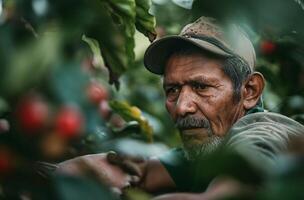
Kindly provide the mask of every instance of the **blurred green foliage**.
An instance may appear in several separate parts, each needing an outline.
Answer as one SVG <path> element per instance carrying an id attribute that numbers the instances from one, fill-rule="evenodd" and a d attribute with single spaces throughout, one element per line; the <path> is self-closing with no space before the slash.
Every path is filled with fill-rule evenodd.
<path id="1" fill-rule="evenodd" d="M 303 1 L 248 0 L 218 1 L 214 0 L 180 1 L 153 0 L 151 5 L 150 0 L 94 0 L 90 1 L 80 0 L 0 0 L 0 119 L 9 122 L 9 130 L 3 129 L 0 123 L 0 154 L 9 155 L 9 164 L 0 170 L 6 169 L 17 170 L 10 178 L 10 182 L 0 173 L 1 180 L 4 184 L 0 196 L 4 193 L 13 198 L 21 194 L 25 196 L 33 194 L 38 199 L 67 199 L 84 198 L 89 190 L 93 199 L 100 197 L 113 198 L 102 184 L 91 180 L 57 176 L 50 178 L 51 182 L 47 182 L 32 171 L 34 161 L 38 160 L 57 161 L 84 154 L 97 152 L 114 148 L 114 143 L 121 138 L 134 138 L 145 142 L 154 140 L 155 148 L 162 149 L 156 144 L 163 144 L 164 149 L 180 145 L 180 139 L 169 116 L 165 110 L 161 79 L 145 70 L 142 61 L 145 48 L 157 37 L 178 33 L 183 26 L 202 15 L 212 16 L 227 21 L 235 21 L 241 24 L 248 33 L 255 46 L 258 58 L 256 70 L 263 73 L 267 81 L 264 97 L 265 108 L 294 118 L 304 123 L 304 56 Z M 17 117 L 21 101 L 31 95 L 40 97 L 49 110 L 47 120 L 39 134 L 29 134 L 21 127 Z M 82 114 L 84 125 L 75 138 L 67 141 L 59 137 L 56 125 L 56 117 L 61 109 L 67 106 L 73 107 Z M 237 177 L 259 179 L 259 175 L 236 155 L 225 155 L 218 163 L 210 157 L 212 165 L 207 168 L 221 171 L 227 171 Z M 296 177 L 290 177 L 290 172 L 281 172 L 265 183 L 265 189 L 260 192 L 261 199 L 283 199 L 283 193 L 290 194 L 292 184 L 297 184 Z M 92 81 L 108 93 L 97 103 L 92 102 L 88 88 Z M 144 193 L 129 193 L 130 199 L 148 199 Z M 142 143 L 134 143 L 131 148 L 143 152 Z M 229 160 L 236 160 L 230 166 L 222 164 Z M 114 90 L 113 84 L 121 90 Z M 242 168 L 251 169 L 243 172 Z M 61 144 L 54 149 L 55 144 Z M 219 166 L 215 169 L 213 163 Z M 38 187 L 42 193 L 37 192 Z"/>

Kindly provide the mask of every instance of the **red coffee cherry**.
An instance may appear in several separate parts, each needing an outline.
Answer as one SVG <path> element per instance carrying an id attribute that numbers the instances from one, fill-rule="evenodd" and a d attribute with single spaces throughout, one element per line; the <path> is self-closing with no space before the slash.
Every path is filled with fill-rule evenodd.
<path id="1" fill-rule="evenodd" d="M 56 131 L 57 133 L 65 138 L 73 138 L 79 136 L 83 129 L 84 123 L 84 119 L 82 114 L 77 108 L 71 107 L 67 106 L 69 107 L 63 107 L 59 112 L 55 120 Z"/>
<path id="2" fill-rule="evenodd" d="M 47 103 L 43 101 L 40 97 L 34 96 L 32 96 L 34 95 L 23 98 L 17 107 L 16 113 L 18 121 L 22 129 L 23 130 L 28 133 L 36 133 L 43 128 L 46 124 L 48 119 L 49 109 Z"/>

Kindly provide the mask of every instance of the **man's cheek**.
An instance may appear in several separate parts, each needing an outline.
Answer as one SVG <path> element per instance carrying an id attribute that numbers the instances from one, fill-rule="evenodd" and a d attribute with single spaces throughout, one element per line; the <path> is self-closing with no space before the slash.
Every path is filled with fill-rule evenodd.
<path id="1" fill-rule="evenodd" d="M 225 133 L 224 128 L 225 130 L 224 124 L 223 124 L 221 119 L 219 118 L 221 117 L 215 117 L 215 120 L 212 120 L 210 124 L 211 125 L 210 129 L 211 128 L 213 135 L 221 137 L 225 135 Z"/>
<path id="2" fill-rule="evenodd" d="M 173 120 L 175 120 L 176 116 L 175 118 L 174 107 L 174 103 L 170 102 L 167 100 L 166 101 L 165 106 L 167 111 L 170 115 Z"/>

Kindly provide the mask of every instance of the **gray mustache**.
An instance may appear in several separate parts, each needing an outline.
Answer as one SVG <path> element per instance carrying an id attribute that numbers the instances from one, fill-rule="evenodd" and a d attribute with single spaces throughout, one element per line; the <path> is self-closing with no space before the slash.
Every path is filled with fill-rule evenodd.
<path id="1" fill-rule="evenodd" d="M 210 128 L 210 124 L 208 120 L 204 119 L 200 119 L 192 116 L 188 116 L 181 118 L 179 117 L 176 121 L 175 126 L 179 129 L 183 129 L 200 128 Z"/>

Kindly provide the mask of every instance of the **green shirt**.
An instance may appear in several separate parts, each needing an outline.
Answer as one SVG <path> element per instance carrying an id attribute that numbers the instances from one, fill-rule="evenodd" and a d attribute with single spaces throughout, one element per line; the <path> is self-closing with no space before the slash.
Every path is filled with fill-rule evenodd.
<path id="1" fill-rule="evenodd" d="M 304 135 L 304 126 L 289 118 L 279 114 L 268 112 L 261 112 L 263 109 L 256 108 L 255 110 L 249 113 L 236 122 L 227 134 L 223 143 L 223 147 L 237 152 L 245 159 L 252 164 L 266 173 L 275 165 L 277 155 L 286 149 L 290 136 Z M 204 164 L 200 161 L 199 165 L 196 161 L 190 161 L 185 158 L 182 148 L 175 148 L 159 158 L 161 162 L 165 167 L 174 181 L 179 191 L 184 192 L 201 192 L 205 190 L 210 182 L 215 176 L 204 176 Z M 210 167 L 213 163 L 205 163 Z"/>

